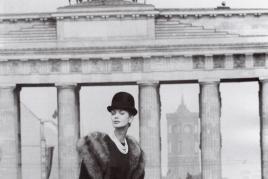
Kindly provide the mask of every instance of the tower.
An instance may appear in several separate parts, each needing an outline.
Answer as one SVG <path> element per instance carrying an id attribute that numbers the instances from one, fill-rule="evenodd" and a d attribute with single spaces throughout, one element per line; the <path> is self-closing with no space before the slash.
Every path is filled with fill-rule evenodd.
<path id="1" fill-rule="evenodd" d="M 170 179 L 185 179 L 188 173 L 192 175 L 196 175 L 200 173 L 200 161 L 199 138 L 200 140 L 199 131 L 200 131 L 199 126 L 198 112 L 191 112 L 187 107 L 184 101 L 184 99 L 182 96 L 181 102 L 177 109 L 174 113 L 170 113 L 166 114 L 168 131 L 167 137 L 168 135 L 168 168 L 169 170 L 167 178 Z"/>

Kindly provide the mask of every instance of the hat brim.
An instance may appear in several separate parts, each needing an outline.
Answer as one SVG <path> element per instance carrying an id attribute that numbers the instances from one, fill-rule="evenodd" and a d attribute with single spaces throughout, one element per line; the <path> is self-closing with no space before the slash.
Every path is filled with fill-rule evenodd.
<path id="1" fill-rule="evenodd" d="M 122 106 L 108 106 L 107 109 L 110 113 L 111 111 L 116 109 L 120 109 L 128 111 L 131 115 L 135 116 L 137 114 L 137 110 L 134 108 L 130 108 Z"/>

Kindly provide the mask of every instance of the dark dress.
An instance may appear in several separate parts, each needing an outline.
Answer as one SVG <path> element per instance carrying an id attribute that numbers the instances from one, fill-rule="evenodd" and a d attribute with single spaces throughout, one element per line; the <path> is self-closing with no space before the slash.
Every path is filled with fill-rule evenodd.
<path id="1" fill-rule="evenodd" d="M 105 139 L 105 140 L 107 143 L 110 154 L 110 160 L 109 164 L 111 172 L 111 174 L 110 179 L 126 179 L 129 169 L 129 156 L 128 154 L 124 154 L 119 151 L 117 147 L 111 139 L 107 136 Z M 82 160 L 79 179 L 94 179 L 89 176 L 85 165 L 83 161 Z"/>

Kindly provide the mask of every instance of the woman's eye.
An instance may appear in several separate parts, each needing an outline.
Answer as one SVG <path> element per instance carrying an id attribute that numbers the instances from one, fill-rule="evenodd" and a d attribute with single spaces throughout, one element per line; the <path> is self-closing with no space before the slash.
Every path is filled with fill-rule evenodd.
<path id="1" fill-rule="evenodd" d="M 124 115 L 126 113 L 123 111 L 118 112 L 122 115 Z"/>

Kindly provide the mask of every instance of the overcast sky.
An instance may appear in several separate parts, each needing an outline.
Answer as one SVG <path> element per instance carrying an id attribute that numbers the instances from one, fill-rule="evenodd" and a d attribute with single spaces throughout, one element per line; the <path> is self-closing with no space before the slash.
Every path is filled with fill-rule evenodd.
<path id="1" fill-rule="evenodd" d="M 242 179 L 244 175 L 250 175 L 252 179 L 260 179 L 259 125 L 258 108 L 258 84 L 256 83 L 241 83 L 237 84 L 231 83 L 226 83 L 221 85 L 222 99 L 222 114 L 221 121 L 223 137 L 223 176 L 228 176 L 229 179 Z M 131 92 L 137 101 L 138 93 L 137 86 L 108 88 L 81 88 L 81 117 L 83 126 L 81 129 L 83 135 L 92 130 L 111 130 L 111 124 L 104 122 L 110 119 L 108 114 L 105 107 L 109 104 L 113 94 L 117 91 L 123 90 Z M 199 87 L 196 83 L 191 85 L 166 85 L 161 87 L 162 115 L 162 135 L 165 140 L 166 128 L 165 114 L 175 111 L 180 102 L 183 95 L 187 106 L 192 112 L 198 112 L 198 99 Z M 35 88 L 34 90 L 29 88 L 22 89 L 22 101 L 28 106 L 41 118 L 50 118 L 56 107 L 56 88 Z M 0 13 L 44 12 L 55 12 L 57 7 L 68 5 L 68 0 L 0 0 Z M 196 8 L 215 7 L 221 4 L 221 0 L 147 0 L 147 3 L 153 4 L 158 8 Z M 233 8 L 268 8 L 268 0 L 226 0 L 227 5 Z M 131 128 L 130 133 L 138 138 L 138 121 L 137 119 Z M 167 164 L 166 158 L 164 153 L 164 161 L 163 165 Z"/>

